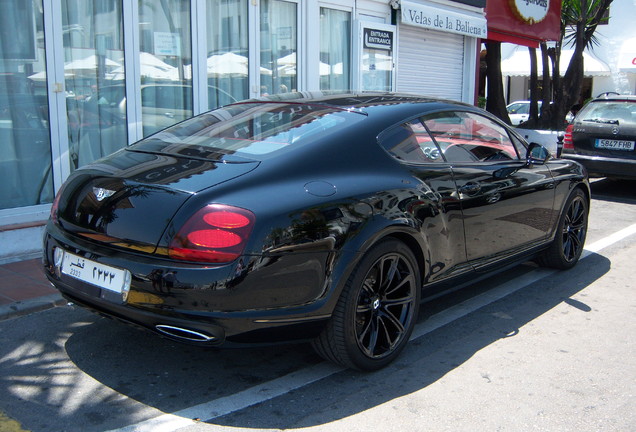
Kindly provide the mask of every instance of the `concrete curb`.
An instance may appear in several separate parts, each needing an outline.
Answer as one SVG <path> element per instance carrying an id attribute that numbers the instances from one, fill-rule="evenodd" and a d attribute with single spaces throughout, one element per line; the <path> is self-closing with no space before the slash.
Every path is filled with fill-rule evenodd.
<path id="1" fill-rule="evenodd" d="M 6 320 L 30 314 L 36 312 L 53 308 L 57 306 L 63 306 L 68 302 L 58 293 L 50 295 L 28 300 L 15 302 L 7 305 L 0 305 L 0 321 Z"/>

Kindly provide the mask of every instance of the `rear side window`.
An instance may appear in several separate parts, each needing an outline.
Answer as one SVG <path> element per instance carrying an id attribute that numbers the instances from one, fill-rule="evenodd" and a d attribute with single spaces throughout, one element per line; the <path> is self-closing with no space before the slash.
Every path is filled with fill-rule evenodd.
<path id="1" fill-rule="evenodd" d="M 345 128 L 365 118 L 366 114 L 323 105 L 265 102 L 246 103 L 232 105 L 197 116 L 161 131 L 136 144 L 131 149 L 167 153 L 190 154 L 195 151 L 208 158 L 234 154 L 252 157 L 291 149 Z"/>
<path id="2" fill-rule="evenodd" d="M 519 156 L 505 128 L 484 116 L 469 112 L 442 112 L 428 115 L 421 119 L 440 148 L 444 156 L 448 162 L 482 162 L 502 160 L 518 160 Z"/>
<path id="3" fill-rule="evenodd" d="M 397 127 L 392 128 L 380 136 L 379 141 L 380 145 L 394 157 L 399 160 L 411 163 L 417 163 L 444 162 L 443 158 L 439 149 L 422 123 L 418 118 Z"/>
<path id="4" fill-rule="evenodd" d="M 577 116 L 577 120 L 605 123 L 610 123 L 619 122 L 616 124 L 625 124 L 636 125 L 636 102 L 626 101 L 596 101 L 590 103 L 583 108 Z"/>

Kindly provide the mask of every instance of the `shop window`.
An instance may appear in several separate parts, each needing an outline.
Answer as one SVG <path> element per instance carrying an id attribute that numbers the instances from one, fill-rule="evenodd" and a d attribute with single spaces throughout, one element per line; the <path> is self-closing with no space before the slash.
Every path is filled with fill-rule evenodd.
<path id="1" fill-rule="evenodd" d="M 297 4 L 279 0 L 261 0 L 260 31 L 261 95 L 284 93 L 297 90 L 297 69 L 298 65 L 297 52 Z"/>
<path id="2" fill-rule="evenodd" d="M 249 95 L 248 29 L 248 0 L 233 1 L 221 0 L 207 0 L 207 48 L 208 108 L 213 109 L 240 100 L 247 99 Z"/>
<path id="3" fill-rule="evenodd" d="M 351 13 L 346 11 L 337 10 L 325 8 L 320 8 L 320 63 L 319 67 L 320 77 L 320 90 L 345 90 L 350 89 L 351 27 Z"/>
<path id="4" fill-rule="evenodd" d="M 46 55 L 44 48 L 42 6 L 41 0 L 31 1 L 5 1 L 0 2 L 2 12 L 0 16 L 0 171 L 2 178 L 0 185 L 0 209 L 14 208 L 51 203 L 53 198 L 52 166 L 45 65 Z"/>
<path id="5" fill-rule="evenodd" d="M 515 160 L 519 159 L 516 149 L 505 129 L 493 121 L 478 114 L 467 112 L 442 112 L 428 115 L 423 118 L 423 122 L 440 148 L 448 162 L 485 162 L 503 160 Z"/>

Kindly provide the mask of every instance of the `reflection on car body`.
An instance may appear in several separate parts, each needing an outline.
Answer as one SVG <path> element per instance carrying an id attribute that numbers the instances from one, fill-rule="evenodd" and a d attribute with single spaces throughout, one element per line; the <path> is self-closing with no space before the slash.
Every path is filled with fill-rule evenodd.
<path id="1" fill-rule="evenodd" d="M 482 273 L 530 258 L 555 268 L 571 268 L 581 255 L 586 232 L 590 190 L 582 167 L 576 162 L 554 159 L 540 145 L 528 144 L 506 125 L 479 108 L 455 102 L 387 93 L 364 94 L 288 95 L 236 103 L 186 120 L 73 173 L 56 197 L 44 241 L 44 263 L 48 278 L 70 301 L 174 339 L 206 346 L 308 340 L 322 357 L 348 367 L 364 370 L 379 369 L 396 358 L 407 342 L 417 318 L 420 301 L 439 294 Z M 63 271 L 74 257 L 84 258 L 100 270 L 121 276 L 128 284 L 115 291 L 84 276 Z M 99 201 L 94 191 L 100 188 L 115 192 Z"/>

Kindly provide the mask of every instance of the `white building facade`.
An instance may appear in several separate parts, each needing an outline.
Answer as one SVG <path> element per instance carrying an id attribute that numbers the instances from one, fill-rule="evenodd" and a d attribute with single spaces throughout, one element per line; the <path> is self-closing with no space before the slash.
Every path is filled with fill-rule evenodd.
<path id="1" fill-rule="evenodd" d="M 479 39 L 486 37 L 485 0 L 107 0 L 4 0 L 0 22 L 0 174 L 0 263 L 38 256 L 42 232 L 55 194 L 72 171 L 186 118 L 237 100 L 291 91 L 366 90 L 410 92 L 474 103 Z"/>

